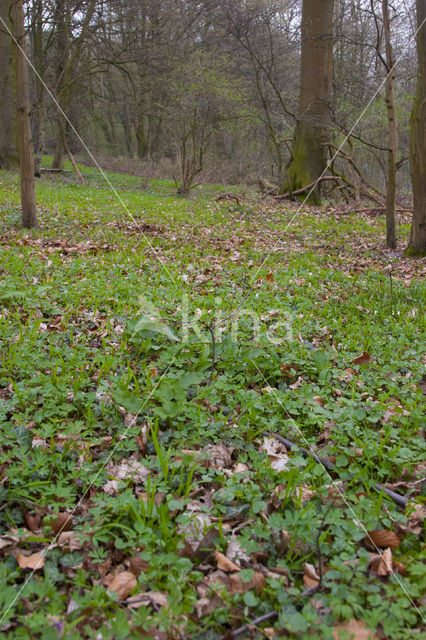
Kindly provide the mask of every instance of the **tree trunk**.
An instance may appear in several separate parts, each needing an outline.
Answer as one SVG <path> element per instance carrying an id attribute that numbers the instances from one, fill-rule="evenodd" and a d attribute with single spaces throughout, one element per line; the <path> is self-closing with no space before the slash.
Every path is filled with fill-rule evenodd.
<path id="1" fill-rule="evenodd" d="M 280 190 L 281 193 L 292 192 L 313 182 L 322 175 L 327 165 L 328 143 L 331 124 L 331 106 L 333 94 L 333 22 L 334 0 L 303 0 L 302 21 L 301 80 L 299 99 L 298 120 L 295 131 L 292 149 L 292 158 L 287 169 L 286 178 Z M 310 200 L 320 204 L 321 183 L 312 192 Z"/>
<path id="2" fill-rule="evenodd" d="M 18 129 L 18 142 L 20 167 L 22 221 L 23 226 L 29 228 L 37 227 L 37 220 L 34 181 L 34 159 L 30 120 L 30 110 L 27 63 L 25 58 L 26 44 L 23 4 L 22 0 L 12 0 L 10 14 L 16 41 L 15 48 L 16 90 L 17 119 Z"/>
<path id="3" fill-rule="evenodd" d="M 397 169 L 398 137 L 398 127 L 394 92 L 395 76 L 395 61 L 391 41 L 389 11 L 388 0 L 382 0 L 382 8 L 386 54 L 386 69 L 387 73 L 386 82 L 386 103 L 387 109 L 390 149 L 388 153 L 388 168 L 386 186 L 386 244 L 388 248 L 395 249 L 397 245 L 396 232 L 396 211 Z"/>
<path id="4" fill-rule="evenodd" d="M 43 27 L 42 0 L 37 0 L 32 7 L 32 41 L 34 66 L 37 72 L 34 76 L 34 97 L 32 117 L 35 157 L 35 175 L 39 178 L 42 157 L 44 150 L 44 132 L 45 110 L 45 91 L 41 79 L 44 75 Z"/>
<path id="5" fill-rule="evenodd" d="M 406 255 L 426 255 L 426 21 L 426 0 L 417 0 L 417 22 L 419 29 L 417 36 L 418 68 L 417 85 L 417 92 L 411 118 L 410 160 L 413 192 L 414 206 L 410 240 Z"/>
<path id="6" fill-rule="evenodd" d="M 56 86 L 56 96 L 65 114 L 69 105 L 65 101 L 64 91 L 69 43 L 68 42 L 68 8 L 66 0 L 56 0 L 54 17 L 55 25 L 55 64 Z M 58 109 L 57 113 L 56 134 L 56 145 L 52 168 L 61 169 L 63 168 L 65 126 L 62 114 Z"/>
<path id="7" fill-rule="evenodd" d="M 137 117 L 136 135 L 137 147 L 137 155 L 139 159 L 145 159 L 148 154 L 148 143 L 145 126 L 145 119 L 141 109 L 139 107 Z"/>
<path id="8" fill-rule="evenodd" d="M 12 39 L 8 30 L 10 28 L 9 13 L 9 2 L 5 0 L 1 0 L 0 5 L 0 168 L 5 169 L 18 165 L 19 160 L 16 142 L 16 122 L 13 104 L 12 91 L 14 76 L 14 61 L 12 43 Z"/>

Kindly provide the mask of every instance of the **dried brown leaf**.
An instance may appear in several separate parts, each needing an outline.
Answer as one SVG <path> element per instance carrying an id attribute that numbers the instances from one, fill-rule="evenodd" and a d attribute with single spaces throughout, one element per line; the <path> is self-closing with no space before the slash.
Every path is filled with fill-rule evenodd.
<path id="1" fill-rule="evenodd" d="M 377 640 L 377 636 L 373 632 L 369 630 L 364 622 L 352 619 L 347 622 L 338 625 L 333 628 L 333 634 L 334 640 Z"/>
<path id="2" fill-rule="evenodd" d="M 39 570 L 44 567 L 44 558 L 42 552 L 38 552 L 28 556 L 18 553 L 16 557 L 17 562 L 20 568 L 24 569 Z"/>
<path id="3" fill-rule="evenodd" d="M 219 569 L 225 572 L 229 572 L 240 571 L 241 567 L 236 564 L 219 551 L 216 548 L 215 552 L 215 556 L 218 568 Z"/>
<path id="4" fill-rule="evenodd" d="M 325 400 L 320 396 L 314 396 L 313 398 L 313 402 L 319 406 L 324 407 L 325 403 Z"/>
<path id="5" fill-rule="evenodd" d="M 308 563 L 304 563 L 303 567 L 304 571 L 303 581 L 306 588 L 313 588 L 318 586 L 320 582 L 320 577 L 317 572 L 315 568 L 312 564 Z"/>
<path id="6" fill-rule="evenodd" d="M 150 469 L 133 459 L 134 460 L 122 460 L 120 464 L 108 466 L 108 474 L 115 480 L 132 480 L 136 483 L 142 484 L 150 474 Z"/>
<path id="7" fill-rule="evenodd" d="M 139 556 L 132 556 L 134 557 L 130 558 L 129 564 L 129 568 L 132 573 L 137 577 L 144 571 L 146 571 L 149 567 L 149 563 L 143 559 Z"/>
<path id="8" fill-rule="evenodd" d="M 131 597 L 126 599 L 126 605 L 133 609 L 136 609 L 153 604 L 160 607 L 164 606 L 165 607 L 169 605 L 168 599 L 168 595 L 164 593 L 155 591 L 150 591 L 136 594 Z"/>
<path id="9" fill-rule="evenodd" d="M 395 532 L 386 530 L 377 530 L 369 532 L 368 531 L 368 535 L 364 540 L 367 546 L 374 549 L 377 547 L 381 548 L 385 548 L 389 547 L 393 549 L 397 548 L 400 544 L 401 541 Z"/>
<path id="10" fill-rule="evenodd" d="M 113 576 L 111 575 L 106 576 L 103 581 L 104 585 L 107 586 L 108 590 L 115 592 L 119 600 L 125 600 L 129 595 L 132 590 L 137 584 L 137 580 L 133 573 L 128 571 L 124 571 Z"/>
<path id="11" fill-rule="evenodd" d="M 380 576 L 385 577 L 389 575 L 393 572 L 393 565 L 392 552 L 391 548 L 387 548 L 383 553 L 378 564 L 377 570 L 377 574 Z"/>
<path id="12" fill-rule="evenodd" d="M 24 514 L 24 518 L 26 525 L 30 531 L 34 533 L 35 532 L 39 529 L 41 522 L 41 515 L 37 514 L 32 515 L 31 513 L 27 512 Z"/>
<path id="13" fill-rule="evenodd" d="M 72 531 L 65 531 L 60 533 L 57 541 L 57 547 L 67 547 L 71 551 L 80 550 L 86 545 L 82 537 L 78 532 Z"/>
<path id="14" fill-rule="evenodd" d="M 72 527 L 73 523 L 73 519 L 71 514 L 64 512 L 58 514 L 56 518 L 50 525 L 53 532 L 56 535 L 63 531 L 69 531 Z"/>
<path id="15" fill-rule="evenodd" d="M 219 443 L 215 445 L 209 445 L 203 449 L 208 455 L 208 466 L 220 468 L 228 468 L 232 466 L 232 453 L 234 449 L 231 447 L 226 447 L 223 443 Z"/>
<path id="16" fill-rule="evenodd" d="M 233 593 L 237 593 L 242 594 L 247 592 L 253 589 L 257 592 L 261 592 L 266 583 L 265 577 L 262 572 L 255 571 L 252 579 L 248 582 L 243 582 L 243 581 L 238 573 L 231 573 L 229 577 L 231 581 L 231 589 Z"/>
<path id="17" fill-rule="evenodd" d="M 351 360 L 351 363 L 356 365 L 369 363 L 368 362 L 371 360 L 371 356 L 365 351 L 363 351 L 363 353 Z"/>

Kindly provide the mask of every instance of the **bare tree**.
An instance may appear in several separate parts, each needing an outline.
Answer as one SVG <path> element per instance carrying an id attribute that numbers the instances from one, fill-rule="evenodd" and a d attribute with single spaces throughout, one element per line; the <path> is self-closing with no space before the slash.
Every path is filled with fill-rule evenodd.
<path id="1" fill-rule="evenodd" d="M 10 13 L 15 41 L 15 64 L 16 86 L 17 124 L 20 168 L 22 223 L 24 227 L 31 228 L 37 227 L 37 221 L 34 179 L 34 160 L 30 118 L 30 106 L 27 63 L 25 54 L 26 48 L 26 40 L 23 4 L 22 0 L 11 0 Z"/>
<path id="2" fill-rule="evenodd" d="M 374 17 L 377 33 L 377 54 L 383 64 L 386 72 L 385 91 L 385 97 L 389 137 L 389 148 L 387 154 L 386 199 L 385 211 L 386 215 L 386 246 L 395 250 L 397 244 L 396 231 L 396 205 L 397 183 L 397 158 L 399 142 L 398 135 L 398 127 L 395 96 L 395 61 L 391 37 L 391 24 L 388 0 L 381 0 L 382 8 L 383 32 L 385 48 L 385 57 L 381 52 L 381 31 L 373 0 L 371 0 L 371 9 Z"/>
<path id="3" fill-rule="evenodd" d="M 425 0 L 417 0 L 417 23 L 418 27 L 417 38 L 418 65 L 417 86 L 417 92 L 412 114 L 411 127 L 411 140 L 410 149 L 411 171 L 413 189 L 414 207 L 410 239 L 406 254 L 411 255 L 426 255 L 426 249 L 426 4 Z"/>
<path id="4" fill-rule="evenodd" d="M 9 2 L 2 0 L 0 3 L 0 106 L 0 168 L 9 168 L 18 164 L 18 155 L 15 137 L 15 115 L 13 107 L 12 90 L 13 92 L 12 81 L 14 73 L 13 67 L 14 63 L 12 40 L 8 31 L 10 27 L 9 10 Z"/>

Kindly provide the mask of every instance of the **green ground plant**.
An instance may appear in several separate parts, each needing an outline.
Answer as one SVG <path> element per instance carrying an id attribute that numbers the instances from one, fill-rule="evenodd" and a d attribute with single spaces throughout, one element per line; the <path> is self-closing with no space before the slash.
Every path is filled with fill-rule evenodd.
<path id="1" fill-rule="evenodd" d="M 419 636 L 425 580 L 422 562 L 421 505 L 424 500 L 424 380 L 423 376 L 424 264 L 383 250 L 384 218 L 357 214 L 341 215 L 337 209 L 277 205 L 249 194 L 239 203 L 213 200 L 224 189 L 220 185 L 197 188 L 189 199 L 176 198 L 171 183 L 123 175 L 108 174 L 132 217 L 124 211 L 97 171 L 83 167 L 86 183 L 80 186 L 72 177 L 43 177 L 37 184 L 40 229 L 30 232 L 20 229 L 17 175 L 0 171 L 0 497 L 0 627 L 7 638 L 193 638 L 216 640 L 261 617 L 270 616 L 242 632 L 242 637 L 342 638 L 354 620 L 377 637 L 400 640 Z M 265 433 L 279 434 L 328 458 L 335 466 L 331 475 L 319 464 L 295 452 L 265 448 Z M 394 572 L 387 570 L 365 532 L 389 532 L 391 543 L 377 545 L 382 553 L 390 547 Z M 377 482 L 410 497 L 405 511 L 374 488 Z M 408 238 L 409 220 L 399 219 L 400 238 Z"/>

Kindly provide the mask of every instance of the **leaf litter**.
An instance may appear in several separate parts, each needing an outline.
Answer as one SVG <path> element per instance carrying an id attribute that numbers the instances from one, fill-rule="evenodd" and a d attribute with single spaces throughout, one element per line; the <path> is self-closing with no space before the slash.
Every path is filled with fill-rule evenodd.
<path id="1" fill-rule="evenodd" d="M 184 372 L 209 370 L 208 349 L 195 342 L 174 368 L 169 383 L 174 395 L 153 396 L 138 425 L 133 403 L 153 387 L 150 380 L 163 375 L 174 354 L 162 338 L 157 342 L 145 337 L 134 352 L 126 341 L 126 321 L 136 313 L 130 302 L 120 307 L 118 288 L 97 305 L 87 302 L 67 300 L 68 281 L 93 263 L 101 280 L 112 267 L 111 257 L 120 266 L 118 281 L 126 288 L 134 273 L 144 280 L 145 258 L 135 267 L 127 259 L 140 253 L 142 239 L 132 225 L 114 219 L 108 223 L 111 233 L 124 232 L 129 242 L 125 252 L 99 238 L 81 242 L 58 236 L 49 225 L 44 239 L 9 231 L 1 237 L 5 252 L 19 251 L 35 264 L 30 287 L 54 285 L 57 289 L 8 302 L 2 317 L 14 340 L 30 318 L 36 321 L 39 354 L 47 353 L 47 345 L 65 349 L 69 335 L 84 354 L 67 375 L 63 357 L 62 384 L 44 355 L 23 370 L 10 363 L 10 376 L 0 380 L 0 393 L 14 432 L 5 429 L 2 485 L 7 491 L 0 550 L 7 571 L 36 571 L 39 586 L 45 575 L 53 575 L 65 608 L 50 618 L 88 637 L 83 625 L 102 635 L 121 609 L 128 626 L 128 637 L 191 638 L 203 623 L 217 638 L 272 611 L 277 621 L 260 623 L 267 637 L 301 636 L 317 628 L 326 629 L 336 638 L 350 633 L 355 638 L 395 637 L 406 607 L 378 623 L 372 612 L 379 606 L 372 593 L 396 607 L 404 598 L 392 584 L 392 571 L 407 578 L 415 603 L 421 603 L 417 586 L 423 517 L 420 459 L 414 446 L 407 454 L 407 436 L 399 436 L 400 425 L 408 425 L 409 434 L 419 433 L 413 385 L 423 394 L 423 380 L 401 356 L 393 365 L 377 325 L 370 344 L 346 339 L 331 317 L 315 323 L 309 311 L 337 303 L 343 327 L 350 312 L 373 320 L 389 278 L 395 279 L 396 305 L 407 305 L 425 268 L 424 261 L 408 262 L 400 254 L 392 258 L 392 273 L 385 270 L 390 257 L 381 247 L 381 220 L 361 214 L 360 218 L 375 233 L 349 232 L 347 219 L 334 210 L 306 208 L 289 233 L 280 232 L 294 210 L 268 201 L 241 214 L 231 205 L 214 205 L 215 224 L 156 224 L 149 229 L 166 261 L 182 269 L 198 305 L 213 292 L 232 297 L 237 289 L 225 272 L 269 252 L 278 240 L 273 264 L 252 286 L 264 304 L 287 299 L 307 321 L 295 332 L 299 337 L 271 355 L 270 346 L 250 338 L 229 357 L 222 345 L 210 388 L 206 377 L 189 388 L 194 397 L 176 382 Z M 300 442 L 294 423 L 336 463 L 331 480 L 322 469 L 262 432 L 272 430 Z M 387 500 L 385 510 L 371 490 L 353 482 L 347 470 L 353 466 L 364 473 L 366 484 L 376 480 L 391 488 L 411 488 L 409 507 L 403 513 Z M 16 480 L 17 442 L 29 455 L 48 462 L 49 481 L 32 470 L 25 495 Z M 327 234 L 309 233 L 315 215 L 338 232 L 341 243 L 335 246 Z M 115 403 L 108 392 L 118 378 L 127 391 L 125 402 Z M 36 594 L 25 600 L 27 628 L 40 603 Z M 186 244 L 200 257 L 200 265 L 188 271 L 188 257 L 179 253 Z M 305 263 L 302 255 L 310 253 L 328 276 L 316 281 L 314 266 Z M 165 303 L 169 294 L 158 277 L 157 267 L 150 263 L 150 279 L 155 279 Z M 251 369 L 250 358 L 256 358 L 268 384 Z M 27 441 L 18 426 L 34 418 Z M 117 360 L 111 377 L 101 359 Z M 411 323 L 416 321 L 418 305 L 409 302 Z M 159 424 L 157 444 L 146 425 Z M 403 624 L 420 631 L 420 621 L 414 617 Z M 22 624 L 22 614 L 14 609 L 11 625 Z M 51 555 L 41 560 L 49 540 L 55 539 Z M 354 519 L 341 497 L 342 492 L 360 519 Z M 311 356 L 320 351 L 332 354 L 329 361 Z M 336 267 L 346 284 L 329 277 Z M 345 600 L 332 600 L 338 589 L 345 590 Z M 232 421 L 223 412 L 224 408 L 235 407 Z M 319 589 L 316 595 L 302 596 L 305 589 Z M 132 618 L 132 611 L 144 616 L 142 623 Z M 247 637 L 256 637 L 256 629 L 248 628 Z M 100 477 L 89 490 L 96 469 Z M 368 521 L 368 535 L 359 525 Z M 130 367 L 125 378 L 120 364 Z M 31 360 L 22 348 L 23 363 Z M 57 255 L 63 262 L 55 273 Z M 118 442 L 117 454 L 107 458 Z M 287 409 L 281 411 L 276 395 Z"/>

